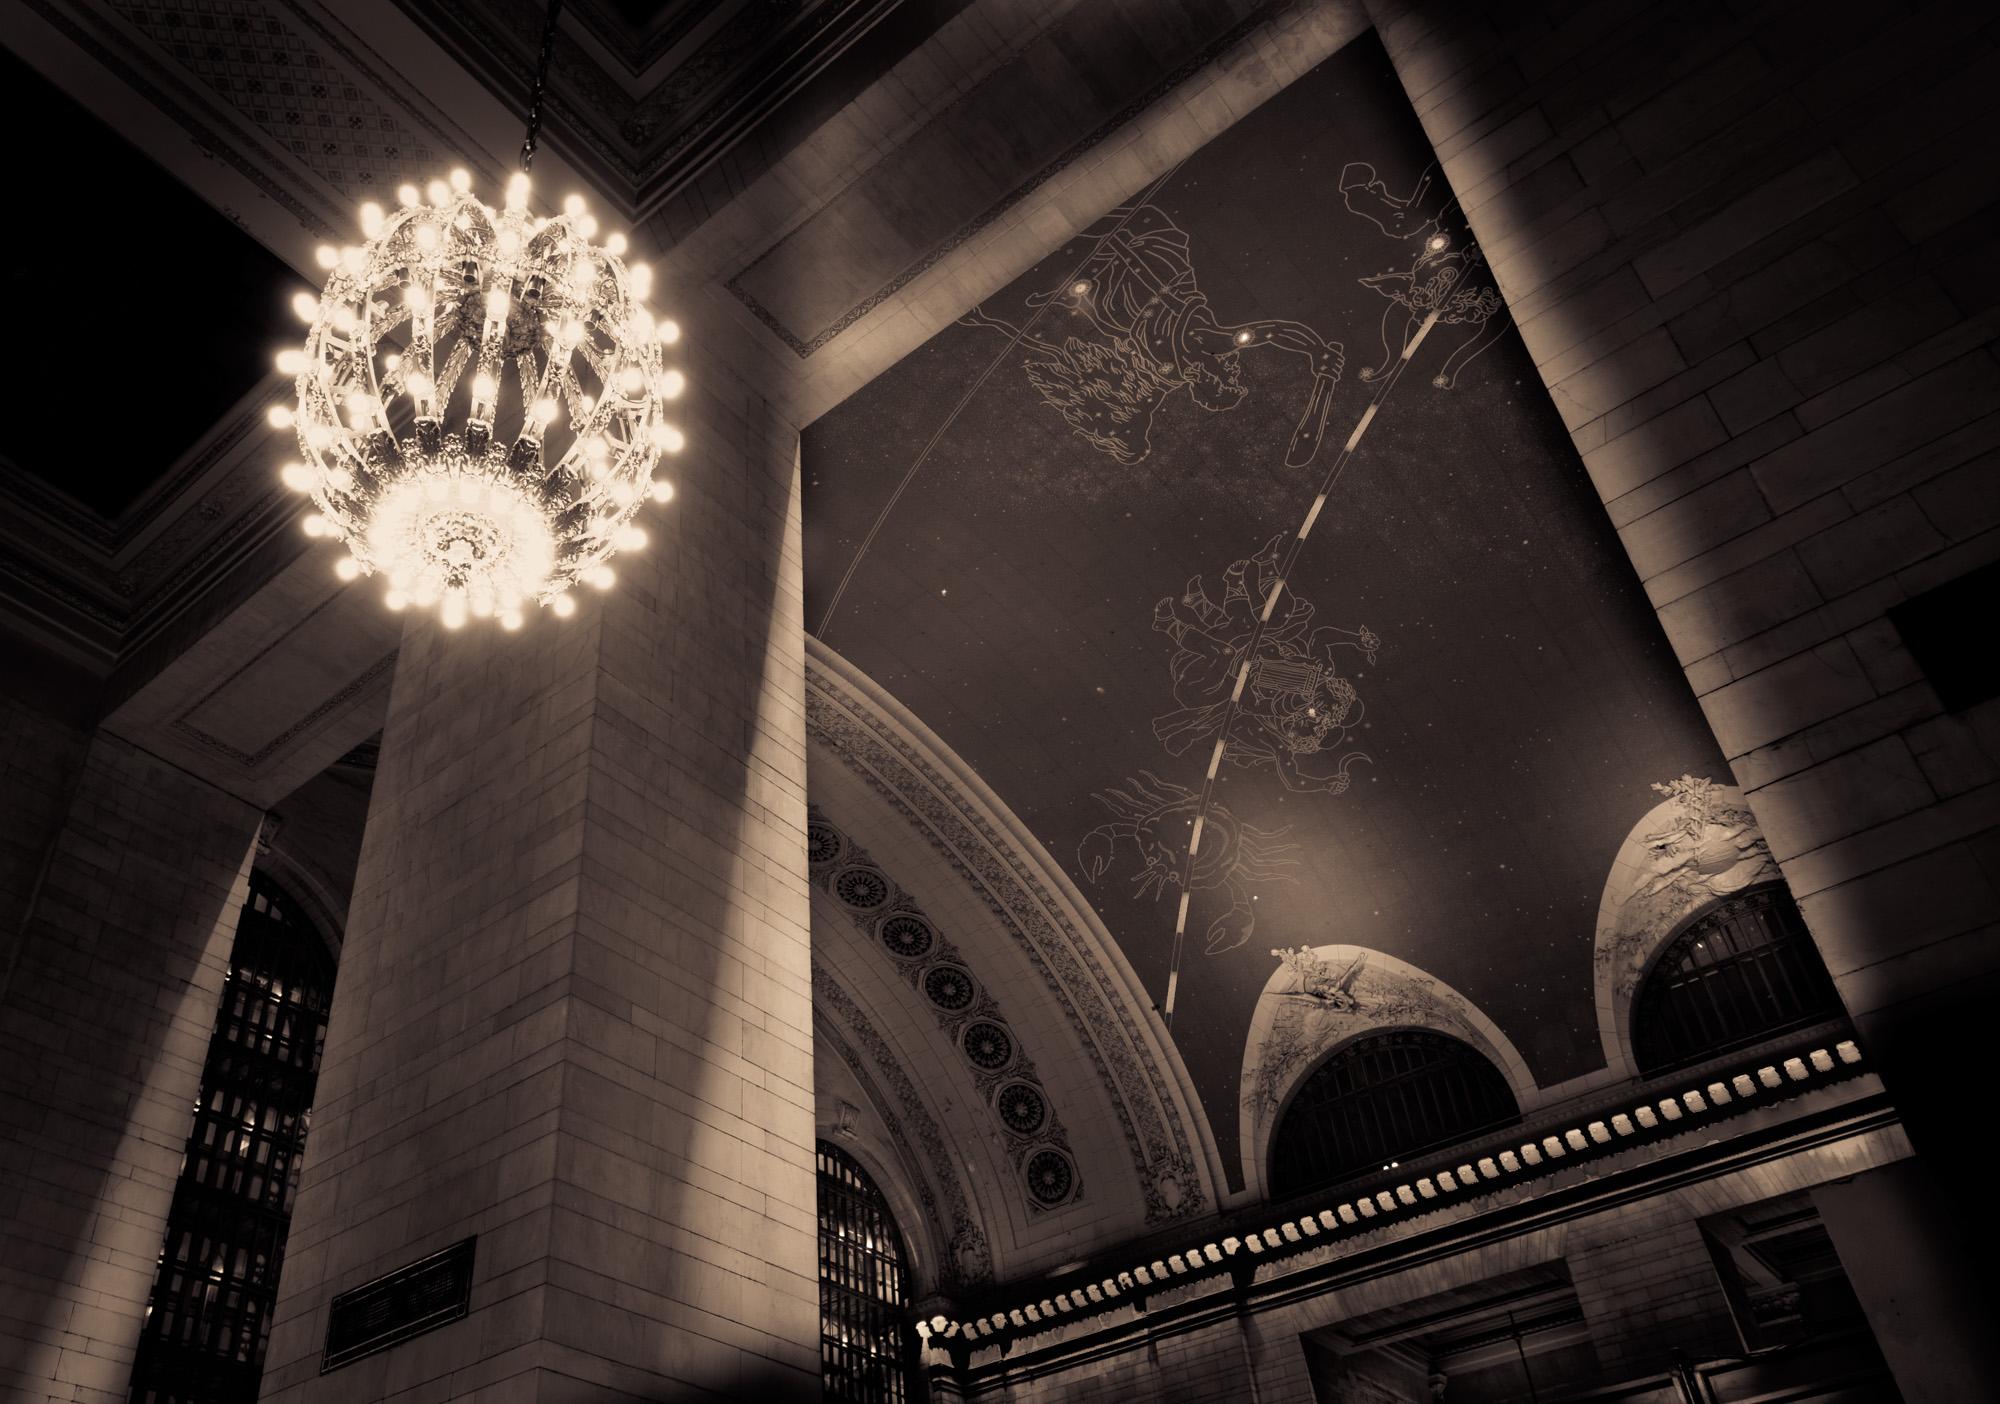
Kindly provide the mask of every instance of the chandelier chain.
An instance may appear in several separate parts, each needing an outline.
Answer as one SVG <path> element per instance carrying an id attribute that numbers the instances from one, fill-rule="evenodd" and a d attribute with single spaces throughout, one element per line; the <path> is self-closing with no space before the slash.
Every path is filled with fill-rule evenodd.
<path id="1" fill-rule="evenodd" d="M 562 7 L 562 0 L 550 0 L 547 9 L 533 88 L 531 93 L 526 134 L 521 153 L 521 170 L 529 171 L 537 148 L 544 107 L 548 74 L 551 66 L 558 17 Z"/>

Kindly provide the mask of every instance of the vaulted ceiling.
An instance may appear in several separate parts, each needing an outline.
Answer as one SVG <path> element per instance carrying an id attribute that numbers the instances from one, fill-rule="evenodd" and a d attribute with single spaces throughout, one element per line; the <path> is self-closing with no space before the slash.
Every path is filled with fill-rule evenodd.
<path id="1" fill-rule="evenodd" d="M 1606 1070 L 1592 959 L 1607 871 L 1663 780 L 1722 771 L 1714 747 L 1397 89 L 1355 3 L 1141 0 L 1022 6 L 995 0 L 571 0 L 557 30 L 539 185 L 590 190 L 628 223 L 701 354 L 753 381 L 804 441 L 813 795 L 845 858 L 814 868 L 824 945 L 828 1119 L 847 1119 L 931 1227 L 934 1282 L 1051 1265 L 1103 1234 L 1133 1234 L 1213 1209 L 1261 1180 L 1237 1153 L 1247 1040 L 1283 948 L 1370 948 L 1383 958 L 1341 996 L 1381 1017 L 1459 998 L 1545 1089 Z M 49 389 L 51 413 L 0 438 L 6 628 L 92 677 L 111 726 L 257 804 L 282 800 L 379 729 L 398 638 L 393 620 L 305 552 L 262 414 L 286 389 L 266 368 L 290 287 L 362 201 L 461 161 L 488 185 L 513 166 L 544 11 L 531 1 L 31 0 L 0 13 L 15 126 L 58 119 L 92 155 L 43 169 L 53 208 L 95 232 L 144 218 L 169 232 L 57 244 L 16 222 L 13 286 L 36 307 L 78 290 L 50 345 L 68 358 L 119 317 L 174 338 L 146 403 L 94 401 L 87 377 Z M 882 930 L 866 871 L 939 942 L 910 957 Z M 133 248 L 179 276 L 172 309 L 134 297 Z M 972 1024 L 1000 1029 L 1010 1052 L 990 1069 L 973 1054 Z M 1433 306 L 1445 312 L 1399 379 L 1397 353 Z M 939 1164 L 924 1127 L 960 1151 Z"/>

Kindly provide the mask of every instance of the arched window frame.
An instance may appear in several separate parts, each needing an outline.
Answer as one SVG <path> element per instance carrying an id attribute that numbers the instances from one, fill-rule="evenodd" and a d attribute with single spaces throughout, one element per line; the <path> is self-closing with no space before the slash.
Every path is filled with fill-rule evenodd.
<path id="1" fill-rule="evenodd" d="M 130 1395 L 137 1404 L 252 1404 L 257 1398 L 336 974 L 334 957 L 316 921 L 288 890 L 261 869 L 253 869 L 238 922 L 182 1169 L 169 1213 L 165 1240 L 133 1367 Z"/>
<path id="2" fill-rule="evenodd" d="M 1374 1028 L 1329 1050 L 1299 1079 L 1273 1123 L 1266 1179 L 1272 1199 L 1283 1199 L 1378 1170 L 1383 1163 L 1419 1158 L 1520 1121 L 1519 1103 L 1506 1076 L 1483 1052 L 1464 1040 L 1427 1027 Z M 1303 1099 L 1312 1094 L 1329 1070 L 1403 1049 L 1426 1046 L 1451 1053 L 1452 1070 L 1466 1069 L 1469 1077 L 1459 1086 L 1440 1085 L 1434 1090 L 1463 1092 L 1463 1115 L 1436 1118 L 1427 1126 L 1411 1118 L 1406 1126 L 1391 1126 L 1370 1145 L 1366 1156 L 1353 1151 L 1343 1159 L 1330 1159 L 1332 1168 L 1302 1174 L 1285 1165 L 1307 1128 L 1293 1124 Z M 1419 1069 L 1368 1084 L 1376 1088 L 1420 1085 L 1424 1070 Z M 1380 1130 L 1379 1111 L 1371 1107 L 1368 1112 Z"/>
<path id="3" fill-rule="evenodd" d="M 1634 1065 L 1640 1077 L 1649 1077 L 1687 1067 L 1843 1016 L 1845 1008 L 1786 884 L 1772 881 L 1714 900 L 1687 916 L 1660 947 L 1641 980 L 1633 1001 L 1632 1042 Z M 1716 1034 L 1698 1045 L 1681 1029 L 1668 1031 L 1661 1022 L 1674 987 L 1663 982 L 1679 979 L 1683 988 L 1697 969 L 1705 969 L 1706 1003 L 1681 1000 L 1689 1015 L 1705 1021 Z M 1691 953 L 1719 935 L 1739 944 L 1747 922 L 1752 921 L 1778 938 L 1740 947 L 1719 958 L 1689 964 Z M 1732 988 L 1764 1001 L 1766 1015 L 1758 1019 L 1734 1017 L 1718 1002 L 1721 993 Z M 1734 971 L 1756 978 L 1724 985 L 1717 972 Z"/>
<path id="4" fill-rule="evenodd" d="M 819 1269 L 820 1275 L 822 1386 L 827 1404 L 918 1404 L 928 1396 L 922 1382 L 910 1305 L 911 1263 L 891 1204 L 866 1167 L 841 1148 L 821 1139 L 816 1146 Z"/>

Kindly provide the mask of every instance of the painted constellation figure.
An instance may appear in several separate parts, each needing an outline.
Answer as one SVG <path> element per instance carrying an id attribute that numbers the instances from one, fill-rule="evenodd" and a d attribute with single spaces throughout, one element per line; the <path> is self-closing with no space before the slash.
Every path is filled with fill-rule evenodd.
<path id="1" fill-rule="evenodd" d="M 1200 408 L 1213 413 L 1236 409 L 1250 393 L 1241 376 L 1241 352 L 1265 346 L 1307 358 L 1315 375 L 1311 395 L 1289 441 L 1286 462 L 1289 467 L 1307 467 L 1317 454 L 1344 359 L 1342 348 L 1301 323 L 1279 319 L 1225 325 L 1217 321 L 1190 262 L 1190 237 L 1156 206 L 1145 204 L 1114 210 L 1081 237 L 1096 240 L 1096 249 L 1064 286 L 1028 297 L 1030 308 L 1060 307 L 1089 334 L 1060 336 L 1060 342 L 1037 337 L 977 308 L 959 320 L 1002 331 L 1034 354 L 1022 364 L 1032 385 L 1081 438 L 1122 464 L 1140 463 L 1151 451 L 1151 430 L 1160 407 L 1182 391 Z"/>
<path id="2" fill-rule="evenodd" d="M 1078 863 L 1089 882 L 1096 885 L 1116 863 L 1122 844 L 1130 844 L 1140 864 L 1132 879 L 1134 895 L 1158 897 L 1181 883 L 1180 866 L 1200 804 L 1199 794 L 1143 770 L 1122 789 L 1111 789 L 1093 795 L 1115 818 L 1090 830 L 1078 847 Z M 1265 830 L 1239 821 L 1224 805 L 1210 803 L 1188 885 L 1189 892 L 1222 889 L 1231 899 L 1230 909 L 1210 922 L 1206 932 L 1206 954 L 1217 954 L 1244 945 L 1254 931 L 1255 919 L 1249 884 L 1292 879 L 1298 845 L 1281 841 L 1289 829 Z"/>
<path id="3" fill-rule="evenodd" d="M 1364 626 L 1354 631 L 1314 625 L 1315 606 L 1289 590 L 1281 598 L 1278 611 L 1259 635 L 1257 624 L 1277 574 L 1282 535 L 1273 536 L 1255 557 L 1236 561 L 1224 572 L 1222 599 L 1213 600 L 1199 576 L 1189 579 L 1180 597 L 1168 596 L 1156 604 L 1152 628 L 1168 636 L 1175 650 L 1170 662 L 1174 698 L 1182 706 L 1154 720 L 1154 734 L 1175 757 L 1213 740 L 1227 723 L 1227 758 L 1239 767 L 1271 767 L 1287 790 L 1338 793 L 1348 789 L 1350 766 L 1371 759 L 1360 750 L 1341 750 L 1349 732 L 1359 727 L 1365 709 L 1352 682 L 1339 671 L 1337 649 L 1354 649 L 1372 664 L 1381 641 Z M 1246 654 L 1251 665 L 1234 716 L 1230 715 L 1231 696 Z"/>
<path id="4" fill-rule="evenodd" d="M 1505 328 L 1504 305 L 1456 200 L 1444 198 L 1442 185 L 1435 188 L 1428 168 L 1407 197 L 1393 196 L 1368 162 L 1351 162 L 1344 167 L 1339 187 L 1347 210 L 1373 223 L 1386 236 L 1414 247 L 1414 258 L 1407 270 L 1392 271 L 1359 280 L 1389 300 L 1382 322 L 1383 363 L 1358 372 L 1365 382 L 1385 374 L 1401 354 L 1416 324 L 1435 310 L 1439 315 L 1430 336 L 1452 346 L 1432 384 L 1449 390 L 1463 369 L 1498 338 Z"/>

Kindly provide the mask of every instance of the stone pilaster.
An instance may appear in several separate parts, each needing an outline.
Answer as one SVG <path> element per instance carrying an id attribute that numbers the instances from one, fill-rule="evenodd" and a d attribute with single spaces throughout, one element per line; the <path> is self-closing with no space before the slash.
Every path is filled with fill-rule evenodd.
<path id="1" fill-rule="evenodd" d="M 0 1215 L 0 1393 L 11 1401 L 124 1401 L 221 993 L 261 816 L 255 809 L 118 738 L 100 733 L 90 742 L 25 917 L 0 968 Z"/>
<path id="2" fill-rule="evenodd" d="M 518 634 L 413 621 L 399 659 L 265 1380 L 266 1400 L 817 1398 L 818 1344 L 797 440 L 741 391 L 697 404 L 679 498 L 646 518 L 652 546 L 617 558 L 619 584 L 563 622 L 544 615 Z M 469 1317 L 323 1377 L 318 1374 L 331 1297 L 475 1233 L 478 1241 Z"/>

